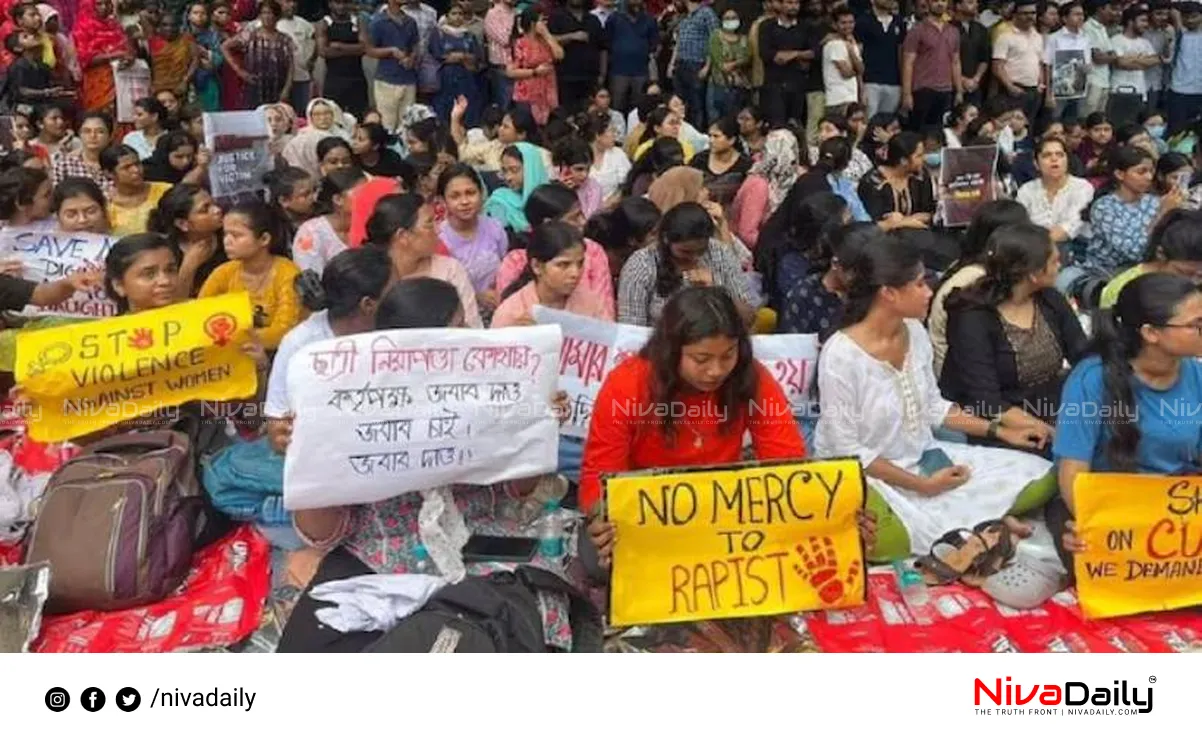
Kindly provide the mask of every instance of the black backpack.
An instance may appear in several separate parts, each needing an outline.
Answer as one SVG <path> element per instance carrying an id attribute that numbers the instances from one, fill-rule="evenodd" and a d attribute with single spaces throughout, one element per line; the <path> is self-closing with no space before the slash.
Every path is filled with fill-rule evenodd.
<path id="1" fill-rule="evenodd" d="M 547 653 L 541 613 L 535 591 L 542 590 L 560 593 L 569 599 L 574 652 L 600 652 L 602 634 L 600 617 L 595 607 L 575 588 L 551 572 L 523 565 L 514 572 L 500 572 L 481 577 L 469 577 L 458 583 L 446 586 L 435 594 L 421 610 L 406 618 L 363 651 L 375 653 Z"/>

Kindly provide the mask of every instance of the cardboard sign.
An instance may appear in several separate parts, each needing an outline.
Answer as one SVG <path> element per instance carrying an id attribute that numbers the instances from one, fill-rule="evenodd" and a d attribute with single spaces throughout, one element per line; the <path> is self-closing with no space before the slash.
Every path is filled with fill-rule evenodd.
<path id="1" fill-rule="evenodd" d="M 858 459 L 787 463 L 752 463 L 737 467 L 668 472 L 636 472 L 604 478 L 608 519 L 616 528 L 610 603 L 612 624 L 618 626 L 757 616 L 857 606 L 866 599 L 865 560 L 856 518 L 865 501 L 864 479 Z"/>
<path id="2" fill-rule="evenodd" d="M 239 194 L 264 191 L 265 186 L 261 178 L 274 166 L 269 146 L 269 132 L 264 111 L 238 111 L 236 112 L 204 113 L 203 118 L 206 145 L 212 153 L 209 171 L 212 194 L 214 198 L 223 198 Z"/>
<path id="3" fill-rule="evenodd" d="M 968 225 L 981 205 L 995 199 L 994 186 L 994 175 L 996 171 L 998 152 L 997 145 L 942 149 L 940 203 L 945 227 Z"/>
<path id="4" fill-rule="evenodd" d="M 195 400 L 222 401 L 252 397 L 258 384 L 254 361 L 240 350 L 252 321 L 249 294 L 239 293 L 182 303 L 159 309 L 105 320 L 23 333 L 17 335 L 15 375 L 32 407 L 28 412 L 29 433 L 36 441 L 55 442 L 77 437 L 166 408 Z"/>
<path id="5" fill-rule="evenodd" d="M 651 335 L 651 328 L 601 321 L 568 312 L 536 305 L 532 312 L 538 323 L 559 325 L 563 333 L 563 346 L 560 356 L 559 389 L 568 394 L 571 402 L 571 418 L 560 428 L 563 435 L 586 437 L 595 400 L 606 375 L 629 356 L 637 354 Z M 817 335 L 787 335 L 752 336 L 753 355 L 768 369 L 781 385 L 793 408 L 800 414 L 813 401 L 811 392 L 816 372 L 819 346 Z"/>
<path id="6" fill-rule="evenodd" d="M 1079 475 L 1073 484 L 1077 532 L 1086 544 L 1088 550 L 1075 556 L 1076 581 L 1084 614 L 1091 619 L 1202 605 L 1202 497 L 1202 477 L 1179 477 L 1126 474 L 1090 473 Z"/>
<path id="7" fill-rule="evenodd" d="M 332 339 L 308 345 L 290 360 L 287 378 L 288 395 L 296 415 L 285 464 L 284 497 L 288 510 L 376 502 L 404 493 L 455 483 L 484 484 L 554 472 L 558 460 L 558 423 L 549 404 L 555 394 L 561 335 L 557 326 L 536 326 L 487 330 L 435 329 L 381 331 Z"/>
<path id="8" fill-rule="evenodd" d="M 15 256 L 21 260 L 24 266 L 22 278 L 41 283 L 57 281 L 77 271 L 92 269 L 103 270 L 106 256 L 114 240 L 111 236 L 94 234 L 36 231 L 25 228 L 4 227 L 0 231 L 0 260 Z M 25 316 L 53 316 L 90 318 L 111 317 L 117 314 L 117 305 L 107 297 L 102 286 L 90 292 L 79 292 L 65 302 L 46 308 L 28 306 L 20 313 Z"/>
<path id="9" fill-rule="evenodd" d="M 138 59 L 127 67 L 121 67 L 118 61 L 111 62 L 113 68 L 116 94 L 117 123 L 132 123 L 134 119 L 134 110 L 136 101 L 151 95 L 151 70 L 145 61 Z"/>

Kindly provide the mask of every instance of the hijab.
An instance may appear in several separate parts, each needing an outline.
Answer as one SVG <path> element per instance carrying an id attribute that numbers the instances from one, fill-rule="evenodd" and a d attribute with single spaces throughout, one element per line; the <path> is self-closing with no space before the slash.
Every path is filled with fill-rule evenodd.
<path id="1" fill-rule="evenodd" d="M 506 186 L 499 188 L 490 195 L 484 206 L 485 213 L 501 222 L 504 226 L 518 232 L 526 232 L 531 228 L 524 212 L 524 207 L 532 191 L 539 186 L 549 182 L 540 147 L 524 142 L 519 142 L 514 145 L 521 153 L 523 164 L 523 185 L 521 194 Z"/>
<path id="2" fill-rule="evenodd" d="M 96 0 L 82 0 L 79 4 L 79 12 L 72 35 L 75 43 L 79 63 L 82 69 L 87 69 L 98 55 L 115 53 L 128 50 L 128 40 L 114 13 L 103 19 L 96 16 Z"/>
<path id="3" fill-rule="evenodd" d="M 346 115 L 339 105 L 330 99 L 322 98 L 314 98 L 306 108 L 306 126 L 287 143 L 282 152 L 284 159 L 291 165 L 298 167 L 316 175 L 320 172 L 320 163 L 317 153 L 317 146 L 320 141 L 328 137 L 338 137 L 350 144 L 355 121 L 353 116 Z M 311 123 L 313 109 L 319 105 L 327 105 L 333 112 L 333 122 L 329 129 L 319 129 Z"/>
<path id="4" fill-rule="evenodd" d="M 661 214 L 665 214 L 673 207 L 686 202 L 699 202 L 699 197 L 703 187 L 704 175 L 700 170 L 685 166 L 678 166 L 669 169 L 653 181 L 645 196 L 659 208 Z"/>
<path id="5" fill-rule="evenodd" d="M 273 153 L 282 153 L 283 149 L 295 136 L 294 132 L 296 120 L 296 114 L 291 105 L 286 103 L 261 104 L 257 110 L 266 115 L 267 109 L 273 109 L 283 116 L 288 125 L 287 131 L 280 135 L 271 137 L 269 142 Z"/>
<path id="6" fill-rule="evenodd" d="M 769 186 L 768 213 L 773 213 L 783 201 L 798 178 L 798 170 L 800 155 L 797 139 L 792 132 L 782 129 L 775 129 L 768 134 L 764 144 L 762 159 L 751 167 L 750 174 L 759 175 L 767 180 Z"/>

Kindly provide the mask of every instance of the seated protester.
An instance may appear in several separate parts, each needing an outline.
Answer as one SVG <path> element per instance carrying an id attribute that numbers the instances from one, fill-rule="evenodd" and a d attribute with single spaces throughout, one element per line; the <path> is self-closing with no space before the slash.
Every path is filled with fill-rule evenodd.
<path id="1" fill-rule="evenodd" d="M 106 200 L 99 186 L 90 178 L 68 177 L 58 183 L 53 192 L 51 210 L 57 220 L 57 230 L 64 232 L 80 232 L 96 234 L 109 234 Z"/>
<path id="2" fill-rule="evenodd" d="M 460 161 L 487 173 L 498 173 L 502 167 L 502 156 L 505 149 L 521 142 L 536 144 L 538 127 L 528 106 L 519 104 L 510 109 L 502 118 L 494 137 L 481 142 L 471 142 L 462 120 L 468 106 L 455 105 L 452 111 L 450 126 L 450 133 L 459 146 Z"/>
<path id="3" fill-rule="evenodd" d="M 621 362 L 605 377 L 595 402 L 584 449 L 579 495 L 580 509 L 589 515 L 588 532 L 602 568 L 609 567 L 615 536 L 613 525 L 605 521 L 601 478 L 605 475 L 654 468 L 737 464 L 743 460 L 744 442 L 749 435 L 755 460 L 799 459 L 806 456 L 805 446 L 783 390 L 764 366 L 753 358 L 750 338 L 744 320 L 729 293 L 713 287 L 690 287 L 675 294 L 666 304 L 652 334 L 639 353 Z M 623 410 L 711 411 L 710 415 L 628 415 Z M 872 543 L 871 525 L 861 524 L 868 543 Z"/>
<path id="4" fill-rule="evenodd" d="M 156 98 L 149 96 L 134 101 L 134 122 L 135 130 L 126 134 L 122 140 L 122 144 L 132 148 L 138 155 L 140 161 L 152 156 L 159 137 L 166 133 L 169 114 L 164 106 Z"/>
<path id="5" fill-rule="evenodd" d="M 665 108 L 666 100 L 657 83 L 649 81 L 647 85 L 652 86 L 654 90 L 647 90 L 642 93 L 633 109 L 628 113 L 626 136 L 622 146 L 632 161 L 636 160 L 635 151 L 642 142 L 647 127 L 645 122 L 652 112 L 660 108 Z"/>
<path id="6" fill-rule="evenodd" d="M 438 239 L 435 227 L 433 210 L 418 194 L 406 193 L 383 196 L 376 204 L 366 225 L 365 246 L 373 245 L 388 252 L 392 263 L 393 278 L 397 280 L 422 277 L 431 277 L 451 284 L 459 294 L 459 302 L 463 309 L 465 326 L 475 328 L 483 328 L 476 300 L 476 293 L 466 270 L 459 261 L 437 252 Z"/>
<path id="7" fill-rule="evenodd" d="M 931 293 L 918 251 L 895 235 L 884 235 L 869 242 L 845 268 L 851 277 L 843 328 L 824 343 L 817 368 L 821 411 L 815 438 L 818 457 L 858 457 L 864 465 L 869 487 L 868 509 L 876 513 L 880 529 L 873 562 L 929 552 L 935 541 L 949 531 L 1040 506 L 1055 492 L 1055 481 L 1047 461 L 1023 452 L 936 441 L 932 430 L 940 426 L 969 435 L 996 438 L 1014 446 L 1036 448 L 1046 443 L 1042 433 L 1030 428 L 1015 428 L 969 414 L 940 395 L 932 367 L 932 348 L 920 320 L 925 317 Z"/>
<path id="8" fill-rule="evenodd" d="M 730 294 L 739 313 L 750 326 L 755 314 L 747 282 L 732 252 L 715 246 L 712 239 L 716 231 L 713 216 L 697 203 L 685 202 L 674 207 L 664 215 L 658 232 L 656 245 L 642 248 L 634 253 L 623 267 L 618 289 L 618 322 L 647 327 L 657 322 L 664 307 L 676 292 L 690 286 L 711 286 L 725 288 Z"/>
<path id="9" fill-rule="evenodd" d="M 1109 279 L 1142 259 L 1150 232 L 1163 214 L 1181 205 L 1185 197 L 1176 189 L 1163 199 L 1152 193 L 1154 166 L 1152 157 L 1144 150 L 1130 146 L 1122 146 L 1115 151 L 1111 161 L 1113 183 L 1101 190 L 1088 210 L 1092 236 L 1079 261 L 1062 272 L 1057 285 L 1061 290 L 1091 307 L 1096 303 L 1097 294 Z"/>
<path id="10" fill-rule="evenodd" d="M 11 108 L 20 105 L 33 106 L 55 100 L 74 97 L 74 92 L 69 88 L 54 84 L 51 69 L 41 60 L 43 45 L 37 35 L 25 30 L 14 30 L 5 39 L 5 48 L 16 58 L 9 67 L 7 84 L 10 96 Z"/>
<path id="11" fill-rule="evenodd" d="M 823 140 L 815 151 L 816 158 L 813 164 L 806 173 L 800 176 L 787 195 L 786 200 L 804 199 L 816 192 L 832 192 L 841 197 L 846 203 L 853 220 L 859 222 L 868 222 L 872 221 L 857 192 L 857 187 L 846 177 L 849 153 L 859 151 L 853 148 L 849 140 L 839 137 Z M 779 207 L 768 222 L 780 211 Z"/>
<path id="12" fill-rule="evenodd" d="M 140 155 L 136 150 L 126 145 L 114 145 L 103 151 L 100 160 L 101 166 L 113 181 L 114 186 L 109 196 L 109 220 L 113 235 L 119 237 L 146 232 L 149 217 L 163 195 L 172 187 L 169 183 L 145 181 Z"/>
<path id="13" fill-rule="evenodd" d="M 528 222 L 534 228 L 550 221 L 562 222 L 578 229 L 584 228 L 585 223 L 578 200 L 571 189 L 560 183 L 547 183 L 532 191 L 526 205 L 525 211 Z M 606 313 L 612 318 L 615 314 L 614 283 L 605 250 L 593 240 L 585 239 L 584 244 L 585 249 L 583 275 L 579 289 L 600 298 L 604 305 Z M 496 273 L 496 292 L 499 297 L 525 270 L 527 263 L 526 249 L 516 248 L 507 252 Z"/>
<path id="14" fill-rule="evenodd" d="M 872 116 L 866 124 L 866 132 L 859 144 L 859 148 L 866 154 L 874 165 L 879 165 L 887 155 L 887 146 L 889 141 L 903 130 L 897 114 L 881 112 Z"/>
<path id="15" fill-rule="evenodd" d="M 851 184 L 853 193 L 858 184 L 860 179 L 874 168 L 874 164 L 862 150 L 852 145 L 853 136 L 846 117 L 838 113 L 829 112 L 820 120 L 818 136 L 819 146 L 823 143 L 835 139 L 845 139 L 848 143 L 849 149 L 848 164 L 840 169 L 843 177 Z M 820 160 L 819 147 L 809 147 L 809 160 L 816 163 Z"/>
<path id="16" fill-rule="evenodd" d="M 112 188 L 112 181 L 100 166 L 100 153 L 110 145 L 113 124 L 110 115 L 102 112 L 92 112 L 83 114 L 80 124 L 81 149 L 74 153 L 59 153 L 51 159 L 51 171 L 52 179 L 56 185 L 69 177 L 83 177 L 92 179 L 105 194 Z M 18 116 L 14 114 L 14 129 L 16 120 Z"/>
<path id="17" fill-rule="evenodd" d="M 964 142 L 967 140 L 966 133 L 969 124 L 980 115 L 979 106 L 965 100 L 953 107 L 946 119 L 947 125 L 944 129 L 946 146 L 950 148 L 959 148 L 965 146 Z"/>
<path id="18" fill-rule="evenodd" d="M 1202 454 L 1202 419 L 1191 413 L 1202 400 L 1202 345 L 1202 295 L 1192 281 L 1180 276 L 1156 273 L 1138 277 L 1123 287 L 1113 308 L 1100 311 L 1094 323 L 1091 355 L 1074 368 L 1065 385 L 1053 449 L 1057 466 L 1060 496 L 1048 503 L 1046 517 L 1065 568 L 1073 575 L 1073 554 L 1084 549 L 1075 527 L 1075 480 L 1079 474 L 1090 472 L 1133 472 L 1174 476 L 1197 475 Z M 1114 411 L 1109 418 L 1081 412 L 1101 409 Z"/>
<path id="19" fill-rule="evenodd" d="M 316 153 L 318 160 L 318 172 L 323 177 L 338 169 L 354 167 L 355 163 L 350 144 L 340 137 L 327 137 L 317 142 Z"/>
<path id="20" fill-rule="evenodd" d="M 775 213 L 763 233 L 765 237 L 763 249 L 757 254 L 757 264 L 769 296 L 769 307 L 783 309 L 785 296 L 813 272 L 823 270 L 814 266 L 815 261 L 820 261 L 821 243 L 827 232 L 850 221 L 846 202 L 835 194 L 821 191 L 799 200 L 792 200 L 795 190 L 790 191 L 790 196 Z"/>
<path id="21" fill-rule="evenodd" d="M 285 453 L 291 430 L 291 422 L 294 412 L 288 398 L 287 383 L 288 366 L 293 356 L 307 345 L 332 338 L 368 332 L 374 329 L 376 309 L 384 292 L 392 283 L 392 266 L 387 253 L 379 248 L 368 247 L 363 249 L 343 252 L 332 257 L 317 280 L 302 280 L 300 290 L 302 303 L 313 313 L 285 335 L 272 363 L 263 410 L 267 419 L 267 432 L 272 448 L 281 455 Z"/>
<path id="22" fill-rule="evenodd" d="M 297 230 L 292 245 L 293 260 L 302 271 L 311 270 L 321 276 L 326 265 L 337 255 L 348 249 L 351 218 L 352 192 L 367 180 L 367 176 L 357 168 L 337 169 L 321 180 L 321 184 L 313 209 L 314 216 L 302 223 Z"/>
<path id="23" fill-rule="evenodd" d="M 301 168 L 290 166 L 272 170 L 264 174 L 262 179 L 268 190 L 268 203 L 273 209 L 284 231 L 282 237 L 290 248 L 297 230 L 307 220 L 313 215 L 318 186 L 318 180 Z"/>
<path id="24" fill-rule="evenodd" d="M 224 248 L 228 261 L 217 267 L 203 284 L 198 297 L 203 298 L 245 291 L 249 293 L 254 311 L 254 324 L 264 349 L 276 350 L 286 333 L 302 321 L 304 309 L 300 303 L 295 284 L 300 271 L 287 256 L 288 248 L 281 235 L 283 230 L 271 208 L 257 202 L 233 206 L 225 213 L 223 221 Z"/>
<path id="25" fill-rule="evenodd" d="M 381 632 L 340 632 L 321 623 L 314 612 L 325 605 L 309 596 L 312 587 L 331 580 L 374 574 L 437 573 L 441 555 L 434 552 L 438 545 L 427 545 L 422 540 L 419 515 L 428 492 L 404 492 L 391 499 L 369 504 L 294 511 L 294 526 L 303 540 L 326 554 L 304 594 L 300 598 L 285 627 L 277 652 L 359 652 L 381 636 Z M 429 277 L 402 280 L 388 290 L 375 314 L 377 329 L 463 327 L 465 314 L 458 302 L 455 288 Z M 471 534 L 517 535 L 514 525 L 523 523 L 530 496 L 547 478 L 531 478 L 487 486 L 453 485 L 450 489 L 454 504 Z M 549 646 L 571 651 L 572 640 L 567 599 L 559 595 L 540 592 L 538 598 L 544 620 L 543 633 Z M 470 574 L 481 575 L 516 567 L 510 564 L 468 563 L 465 567 Z M 537 567 L 557 571 L 555 565 L 536 556 L 531 563 Z"/>
<path id="26" fill-rule="evenodd" d="M 996 200 L 985 203 L 978 209 L 964 234 L 960 258 L 947 269 L 933 296 L 927 321 L 927 327 L 934 354 L 934 370 L 937 378 L 941 371 L 947 349 L 946 333 L 947 327 L 947 317 L 945 301 L 952 291 L 969 286 L 985 276 L 986 246 L 991 235 L 1001 226 L 1029 222 L 1028 215 L 1019 203 L 1007 200 Z"/>
<path id="27" fill-rule="evenodd" d="M 351 144 L 352 151 L 360 168 L 373 176 L 388 177 L 402 177 L 405 169 L 403 158 L 392 148 L 393 138 L 381 124 L 361 124 L 355 128 Z"/>
<path id="28" fill-rule="evenodd" d="M 489 315 L 497 308 L 499 297 L 493 289 L 501 261 L 509 249 L 509 239 L 504 227 L 499 221 L 483 214 L 485 188 L 479 176 L 469 165 L 457 164 L 441 172 L 438 183 L 438 192 L 446 205 L 446 220 L 439 225 L 438 235 L 449 251 L 451 256 L 460 262 L 466 270 L 476 295 L 477 304 L 482 314 Z"/>
<path id="29" fill-rule="evenodd" d="M 1171 152 L 1162 155 L 1156 160 L 1155 193 L 1163 198 L 1177 188 L 1188 195 L 1194 174 L 1194 169 L 1190 158 L 1180 153 Z"/>
<path id="30" fill-rule="evenodd" d="M 677 167 L 669 170 L 657 177 L 652 183 L 646 194 L 647 198 L 657 206 L 661 213 L 666 213 L 680 203 L 691 202 L 700 204 L 712 215 L 725 215 L 722 206 L 711 199 L 708 189 L 704 185 L 704 175 L 694 168 Z M 723 218 L 715 221 L 716 233 L 714 239 L 715 248 L 731 251 L 741 267 L 745 272 L 751 270 L 754 256 L 744 243 L 732 232 L 728 221 Z"/>
<path id="31" fill-rule="evenodd" d="M 1158 155 L 1162 156 L 1169 151 L 1168 145 L 1165 137 L 1167 128 L 1165 117 L 1160 111 L 1151 108 L 1143 112 L 1140 123 L 1148 134 L 1156 148 Z"/>
<path id="32" fill-rule="evenodd" d="M 600 210 L 603 204 L 603 193 L 600 185 L 590 176 L 593 160 L 592 148 L 584 141 L 577 136 L 570 136 L 557 144 L 553 151 L 553 163 L 557 171 L 558 180 L 574 190 L 579 200 L 583 217 L 587 219 Z"/>
<path id="33" fill-rule="evenodd" d="M 1197 284 L 1202 282 L 1202 213 L 1180 209 L 1174 209 L 1166 214 L 1157 224 L 1149 240 L 1143 261 L 1117 275 L 1104 287 L 1100 296 L 1099 306 L 1104 309 L 1113 307 L 1123 287 L 1139 276 L 1149 273 L 1167 273 L 1181 276 Z"/>
<path id="34" fill-rule="evenodd" d="M 494 191 L 487 199 L 484 207 L 485 213 L 506 228 L 518 233 L 525 233 L 531 228 L 524 214 L 525 203 L 534 189 L 548 182 L 549 178 L 541 156 L 540 148 L 524 142 L 519 142 L 504 149 L 501 160 L 501 176 L 505 186 Z"/>
<path id="35" fill-rule="evenodd" d="M 1045 137 L 1039 141 L 1033 153 L 1035 166 L 1038 170 L 1038 177 L 1023 184 L 1018 190 L 1016 199 L 1027 211 L 1031 221 L 1049 231 L 1054 242 L 1061 246 L 1080 237 L 1084 225 L 1082 214 L 1093 199 L 1094 190 L 1089 181 L 1071 174 L 1070 154 L 1065 140 L 1055 137 Z"/>
<path id="36" fill-rule="evenodd" d="M 1054 286 L 1061 262 L 1047 230 L 1036 225 L 1019 223 L 1001 226 L 987 239 L 984 276 L 965 288 L 954 290 L 945 301 L 948 317 L 947 352 L 939 380 L 943 396 L 982 417 L 1000 421 L 1005 426 L 1038 430 L 1050 441 L 1066 368 L 1082 357 L 1087 341 L 1077 315 Z"/>
<path id="37" fill-rule="evenodd" d="M 0 221 L 6 227 L 24 227 L 35 229 L 54 230 L 54 225 L 51 218 L 52 195 L 53 190 L 47 171 L 25 167 L 16 167 L 0 172 Z"/>
<path id="38" fill-rule="evenodd" d="M 305 114 L 306 125 L 283 146 L 281 153 L 288 164 L 311 173 L 319 169 L 323 157 L 317 150 L 320 143 L 328 139 L 338 139 L 347 144 L 349 153 L 349 143 L 352 137 L 350 122 L 354 120 L 345 114 L 336 102 L 323 98 L 315 98 L 308 103 Z"/>
<path id="39" fill-rule="evenodd" d="M 811 265 L 814 271 L 799 281 L 784 297 L 778 333 L 817 334 L 821 343 L 826 341 L 842 324 L 850 276 L 844 267 L 855 262 L 855 253 L 882 232 L 874 223 L 852 223 L 826 227 L 818 242 L 818 250 Z"/>
<path id="40" fill-rule="evenodd" d="M 672 168 L 683 166 L 685 162 L 683 150 L 678 140 L 667 138 L 658 138 L 644 155 L 635 161 L 622 187 L 623 197 L 646 195 L 653 181 Z"/>
<path id="41" fill-rule="evenodd" d="M 1111 124 L 1103 112 L 1093 112 L 1086 117 L 1084 124 L 1086 136 L 1075 153 L 1082 163 L 1085 169 L 1085 177 L 1109 176 L 1103 169 L 1104 157 L 1114 144 L 1114 131 Z"/>
<path id="42" fill-rule="evenodd" d="M 662 214 L 656 205 L 648 199 L 640 197 L 623 198 L 614 208 L 599 213 L 589 220 L 585 227 L 586 245 L 594 242 L 602 247 L 605 253 L 612 282 L 611 287 L 617 287 L 622 268 L 633 253 L 648 244 L 659 224 Z"/>
<path id="43" fill-rule="evenodd" d="M 612 304 L 583 285 L 585 254 L 583 237 L 577 228 L 559 221 L 548 221 L 534 228 L 526 249 L 529 259 L 523 272 L 501 295 L 501 302 L 492 319 L 491 327 L 496 328 L 536 323 L 531 310 L 537 305 L 610 322 L 614 320 Z"/>
<path id="44" fill-rule="evenodd" d="M 740 185 L 752 167 L 752 160 L 740 150 L 739 126 L 734 117 L 728 116 L 715 121 L 709 128 L 709 148 L 699 153 L 692 158 L 688 165 L 704 173 L 706 187 L 717 202 L 726 204 L 732 201 Z"/>
<path id="45" fill-rule="evenodd" d="M 1038 156 L 1039 144 L 1048 139 L 1064 141 L 1065 137 L 1065 128 L 1062 122 L 1050 120 L 1044 123 L 1035 140 L 1035 145 L 1029 150 L 1024 150 L 1016 155 L 1009 172 L 1017 187 L 1021 190 L 1022 186 L 1038 178 L 1040 174 L 1038 163 Z M 1075 175 L 1083 172 L 1084 168 L 1075 154 L 1069 151 L 1066 146 L 1066 172 Z"/>
<path id="46" fill-rule="evenodd" d="M 766 139 L 762 159 L 755 163 L 737 193 L 731 207 L 731 219 L 736 235 L 753 251 L 758 249 L 760 232 L 764 225 L 781 204 L 799 176 L 799 169 L 802 164 L 797 138 L 788 129 L 778 129 L 769 133 Z"/>
<path id="47" fill-rule="evenodd" d="M 223 212 L 206 189 L 192 184 L 181 184 L 171 188 L 163 196 L 148 222 L 148 230 L 167 236 L 169 242 L 182 256 L 179 266 L 178 284 L 182 300 L 196 295 L 212 272 L 227 259 L 222 244 Z"/>
<path id="48" fill-rule="evenodd" d="M 621 187 L 632 167 L 629 157 L 618 144 L 618 136 L 609 117 L 600 111 L 588 115 L 581 129 L 581 134 L 592 149 L 592 165 L 588 174 L 601 188 L 603 203 L 610 203 L 620 197 Z"/>
<path id="49" fill-rule="evenodd" d="M 667 138 L 677 140 L 681 145 L 684 157 L 684 163 L 692 160 L 696 152 L 694 148 L 682 135 L 682 119 L 680 115 L 667 107 L 663 106 L 653 110 L 644 121 L 644 127 L 637 146 L 631 156 L 634 161 L 638 161 L 651 147 L 654 140 L 661 138 Z"/>
<path id="50" fill-rule="evenodd" d="M 27 147 L 48 163 L 55 155 L 75 153 L 81 147 L 79 139 L 72 133 L 65 106 L 54 103 L 44 103 L 35 110 L 34 120 L 38 131 L 36 138 L 27 143 Z"/>
<path id="51" fill-rule="evenodd" d="M 180 108 L 178 116 L 180 130 L 187 133 L 198 143 L 204 143 L 203 110 L 194 105 L 186 105 Z"/>
<path id="52" fill-rule="evenodd" d="M 742 148 L 754 162 L 758 161 L 762 156 L 764 146 L 769 128 L 768 120 L 759 107 L 751 105 L 742 107 L 735 117 L 739 125 L 739 130 Z"/>
<path id="53" fill-rule="evenodd" d="M 942 158 L 942 152 L 945 146 L 945 142 L 942 129 L 938 127 L 929 127 L 922 132 L 922 140 L 924 151 L 924 160 L 926 175 L 937 191 L 940 181 Z"/>
<path id="54" fill-rule="evenodd" d="M 158 139 L 152 156 L 143 161 L 143 177 L 149 181 L 166 183 L 172 185 L 183 183 L 202 185 L 207 181 L 210 156 L 207 150 L 199 149 L 196 141 L 188 134 L 179 130 L 171 130 Z"/>

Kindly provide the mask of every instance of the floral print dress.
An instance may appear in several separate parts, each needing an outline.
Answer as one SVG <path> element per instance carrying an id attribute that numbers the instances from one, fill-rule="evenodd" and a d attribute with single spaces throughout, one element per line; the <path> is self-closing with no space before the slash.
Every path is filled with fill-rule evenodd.
<path id="1" fill-rule="evenodd" d="M 554 69 L 549 75 L 516 80 L 514 86 L 513 101 L 529 103 L 533 115 L 539 126 L 546 125 L 550 112 L 559 106 L 556 77 Z M 549 64 L 554 66 L 554 57 L 548 45 L 540 39 L 523 36 L 517 40 L 514 46 L 514 64 L 517 68 L 535 70 L 540 64 Z"/>

